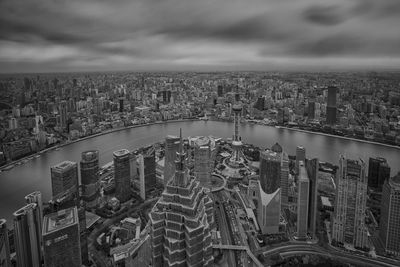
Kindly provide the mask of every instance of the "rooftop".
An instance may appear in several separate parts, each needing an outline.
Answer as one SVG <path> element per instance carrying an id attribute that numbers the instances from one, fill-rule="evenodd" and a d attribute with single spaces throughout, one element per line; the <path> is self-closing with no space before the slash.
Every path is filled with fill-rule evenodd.
<path id="1" fill-rule="evenodd" d="M 43 220 L 43 234 L 46 234 L 51 232 L 56 231 L 61 229 L 78 223 L 78 216 L 76 207 L 72 207 L 74 208 L 70 208 L 58 211 L 58 212 L 50 214 L 45 216 Z"/>
<path id="2" fill-rule="evenodd" d="M 398 174 L 391 178 L 391 181 L 396 184 L 400 186 L 400 171 Z"/>
<path id="3" fill-rule="evenodd" d="M 130 151 L 129 153 L 129 150 L 125 149 L 120 149 L 122 150 L 118 150 L 113 152 L 114 156 L 119 157 L 127 155 L 129 155 Z"/>
<path id="4" fill-rule="evenodd" d="M 35 203 L 31 203 L 29 204 L 28 204 L 16 211 L 15 211 L 13 215 L 16 217 L 21 215 L 25 215 L 26 214 L 28 210 L 36 208 L 37 204 Z"/>
<path id="5" fill-rule="evenodd" d="M 56 171 L 60 171 L 71 168 L 75 166 L 76 166 L 76 162 L 70 161 L 64 161 L 60 163 L 57 163 L 59 164 L 53 166 L 52 168 L 51 166 L 51 169 Z"/>

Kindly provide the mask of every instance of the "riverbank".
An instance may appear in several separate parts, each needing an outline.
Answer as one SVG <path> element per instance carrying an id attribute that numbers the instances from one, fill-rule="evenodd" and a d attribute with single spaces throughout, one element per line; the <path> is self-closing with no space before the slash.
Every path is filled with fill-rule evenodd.
<path id="1" fill-rule="evenodd" d="M 104 135 L 110 134 L 111 133 L 129 129 L 134 128 L 149 126 L 157 124 L 162 124 L 178 122 L 195 121 L 200 121 L 200 119 L 195 118 L 191 119 L 183 119 L 163 121 L 159 121 L 148 123 L 142 124 L 132 125 L 125 127 L 116 128 L 108 130 L 102 132 L 87 136 L 74 140 L 69 141 L 61 144 L 44 149 L 14 161 L 8 163 L 0 167 L 0 171 L 7 171 L 17 166 L 14 165 L 22 165 L 18 163 L 23 163 L 23 161 L 28 160 L 35 157 L 35 156 L 40 155 L 49 151 L 55 150 L 71 144 L 83 141 L 89 139 Z"/>
<path id="2" fill-rule="evenodd" d="M 329 134 L 320 132 L 305 130 L 297 128 L 286 127 L 284 126 L 279 126 L 279 128 L 286 129 L 294 131 L 308 133 L 312 134 L 316 134 L 326 136 L 338 138 L 365 143 L 371 144 L 388 147 L 393 148 L 400 149 L 400 146 L 391 145 L 383 143 L 354 138 L 337 135 Z M 271 127 L 275 127 L 273 126 L 268 126 Z"/>

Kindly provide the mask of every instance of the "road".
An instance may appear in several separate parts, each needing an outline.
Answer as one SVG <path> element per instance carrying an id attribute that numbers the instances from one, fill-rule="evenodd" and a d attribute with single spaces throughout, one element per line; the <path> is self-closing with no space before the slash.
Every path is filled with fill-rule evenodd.
<path id="1" fill-rule="evenodd" d="M 215 197 L 216 195 L 216 213 L 218 218 L 220 234 L 221 234 L 222 244 L 227 245 L 233 245 L 232 238 L 232 233 L 230 232 L 230 228 L 226 219 L 226 213 L 225 209 L 223 205 L 224 198 L 220 192 L 214 193 Z M 235 253 L 231 250 L 227 251 L 224 251 L 224 258 L 226 255 L 226 259 L 229 267 L 233 266 L 234 267 L 236 266 Z"/>
<path id="2" fill-rule="evenodd" d="M 398 267 L 398 264 L 384 262 L 380 260 L 347 253 L 345 252 L 333 249 L 326 249 L 313 244 L 290 244 L 286 245 L 277 247 L 261 252 L 264 256 L 270 256 L 279 253 L 281 253 L 286 256 L 290 256 L 298 254 L 307 254 L 311 253 L 324 255 L 336 259 L 349 263 L 355 264 L 363 266 L 369 266 Z"/>

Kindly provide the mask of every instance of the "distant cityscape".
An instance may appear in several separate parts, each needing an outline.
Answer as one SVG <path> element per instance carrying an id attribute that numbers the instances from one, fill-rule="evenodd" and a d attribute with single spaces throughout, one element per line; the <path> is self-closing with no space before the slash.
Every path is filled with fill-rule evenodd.
<path id="1" fill-rule="evenodd" d="M 271 147 L 260 147 L 242 137 L 241 125 L 257 125 L 280 130 L 322 135 L 393 149 L 400 149 L 400 72 L 335 73 L 222 72 L 206 73 L 185 72 L 147 73 L 105 72 L 95 73 L 17 74 L 0 76 L 0 178 L 34 160 L 40 161 L 45 153 L 50 156 L 63 147 L 127 129 L 180 121 L 229 122 L 229 137 L 197 134 L 190 136 L 178 127 L 162 140 L 131 149 L 125 143 L 106 153 L 113 156 L 111 162 L 100 164 L 100 146 L 80 152 L 79 162 L 67 157 L 54 165 L 34 168 L 46 168 L 50 174 L 51 198 L 47 200 L 40 191 L 25 191 L 25 204 L 12 214 L 12 221 L 0 219 L 0 266 L 34 267 L 69 266 L 133 267 L 138 266 L 391 266 L 400 266 L 400 172 L 390 163 L 398 160 L 375 155 L 363 155 L 368 161 L 348 155 L 342 150 L 334 163 L 322 161 L 323 155 L 308 155 L 309 148 L 299 142 L 294 149 L 274 141 Z M 0 218 L 10 216 L 2 211 Z"/>

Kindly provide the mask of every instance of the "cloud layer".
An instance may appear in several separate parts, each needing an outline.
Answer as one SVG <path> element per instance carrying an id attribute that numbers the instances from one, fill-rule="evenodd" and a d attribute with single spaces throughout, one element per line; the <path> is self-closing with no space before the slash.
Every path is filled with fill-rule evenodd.
<path id="1" fill-rule="evenodd" d="M 91 70 L 286 70 L 398 69 L 400 65 L 400 2 L 396 0 L 304 0 L 300 1 L 284 0 L 124 0 L 110 1 L 106 0 L 0 0 L 0 72 L 74 71 Z"/>

